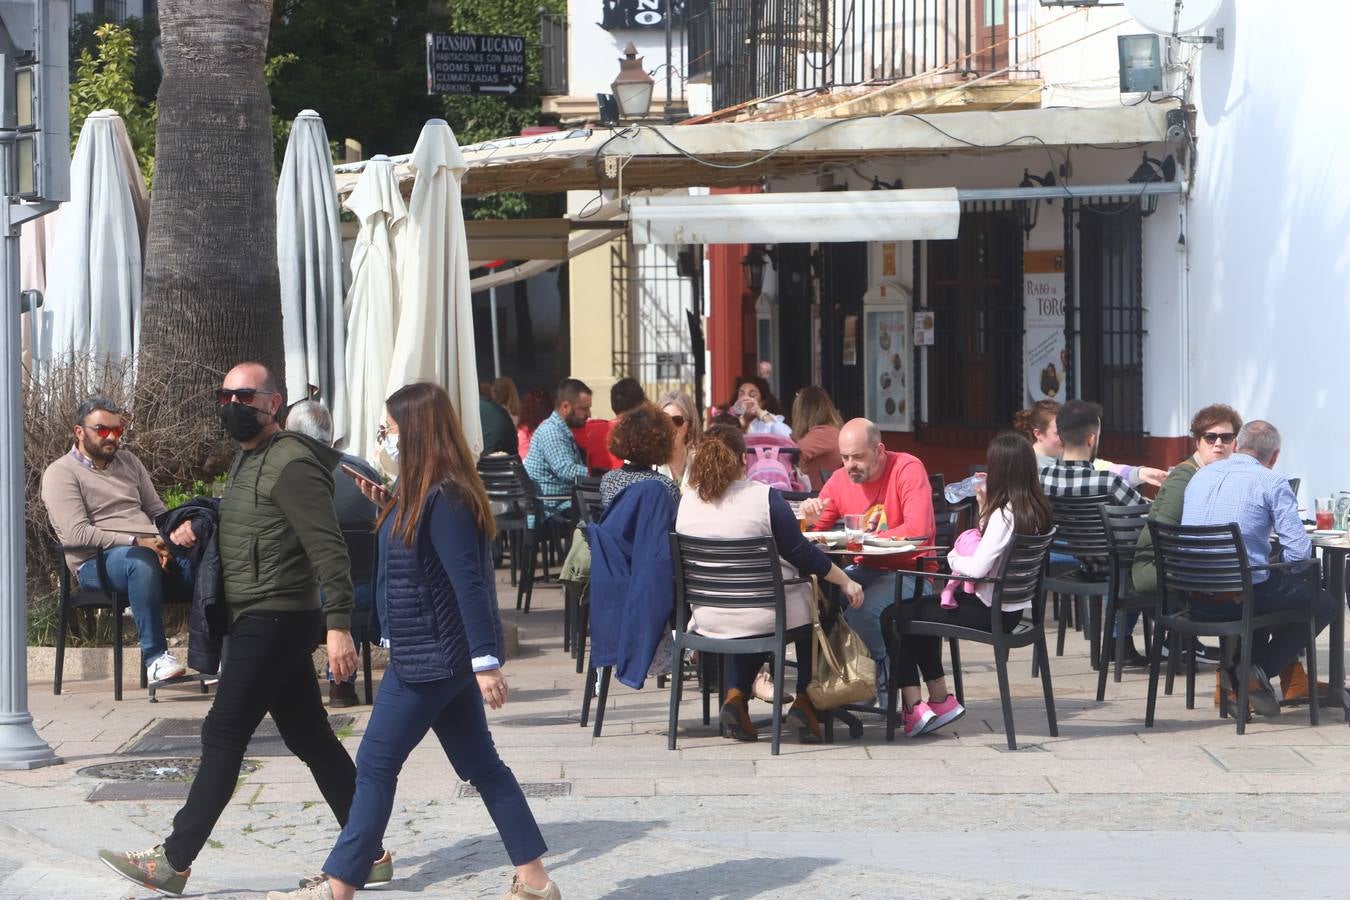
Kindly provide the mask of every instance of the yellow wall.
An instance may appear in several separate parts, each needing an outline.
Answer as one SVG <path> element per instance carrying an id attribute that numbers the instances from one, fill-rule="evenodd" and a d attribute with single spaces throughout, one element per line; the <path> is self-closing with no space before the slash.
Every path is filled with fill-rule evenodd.
<path id="1" fill-rule="evenodd" d="M 613 355 L 611 281 L 611 249 L 614 241 L 572 258 L 569 263 L 569 285 L 571 376 L 581 380 L 594 390 L 593 417 L 612 418 L 609 397 L 610 388 L 616 380 L 613 371 Z"/>

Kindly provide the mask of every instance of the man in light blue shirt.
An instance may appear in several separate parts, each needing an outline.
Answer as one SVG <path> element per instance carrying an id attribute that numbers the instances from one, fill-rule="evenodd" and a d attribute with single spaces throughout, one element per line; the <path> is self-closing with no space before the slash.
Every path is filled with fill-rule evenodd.
<path id="1" fill-rule="evenodd" d="M 1200 468 L 1189 483 L 1184 494 L 1182 525 L 1238 524 L 1252 571 L 1255 614 L 1303 608 L 1315 595 L 1317 627 L 1320 634 L 1337 611 L 1338 601 L 1328 591 L 1320 591 L 1301 574 L 1268 569 L 1272 535 L 1279 540 L 1284 563 L 1310 559 L 1313 548 L 1298 514 L 1296 498 L 1287 480 L 1273 471 L 1280 452 L 1280 434 L 1268 421 L 1256 420 L 1246 423 L 1238 433 L 1236 450 L 1231 457 Z M 1256 633 L 1252 650 L 1253 682 L 1250 686 L 1252 708 L 1262 715 L 1278 715 L 1280 703 L 1267 674 L 1279 673 L 1295 662 L 1307 643 L 1307 628 L 1295 623 Z M 1242 608 L 1234 601 L 1195 606 L 1195 615 L 1218 620 L 1239 619 Z"/>
<path id="2" fill-rule="evenodd" d="M 576 379 L 568 378 L 562 382 L 557 391 L 557 403 L 554 413 L 539 426 L 531 439 L 529 452 L 524 462 L 524 467 L 538 495 L 559 498 L 545 501 L 545 512 L 551 516 L 559 514 L 571 507 L 570 495 L 576 479 L 590 474 L 584 456 L 570 429 L 583 427 L 591 417 L 592 391 L 586 384 Z"/>

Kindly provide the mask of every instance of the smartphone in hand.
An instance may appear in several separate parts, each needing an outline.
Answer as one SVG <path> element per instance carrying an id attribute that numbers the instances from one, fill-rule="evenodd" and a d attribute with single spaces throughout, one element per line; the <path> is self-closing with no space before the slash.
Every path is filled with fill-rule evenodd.
<path id="1" fill-rule="evenodd" d="M 340 468 L 348 475 L 359 482 L 382 489 L 383 485 L 372 479 L 349 464 L 343 463 Z"/>

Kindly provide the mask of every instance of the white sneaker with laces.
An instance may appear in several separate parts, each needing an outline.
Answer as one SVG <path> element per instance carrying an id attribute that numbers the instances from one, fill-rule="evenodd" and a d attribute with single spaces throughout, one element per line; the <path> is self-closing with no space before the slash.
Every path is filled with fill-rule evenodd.
<path id="1" fill-rule="evenodd" d="M 160 682 L 186 674 L 186 667 L 177 661 L 171 653 L 166 652 L 150 661 L 147 667 L 147 677 L 150 682 Z"/>

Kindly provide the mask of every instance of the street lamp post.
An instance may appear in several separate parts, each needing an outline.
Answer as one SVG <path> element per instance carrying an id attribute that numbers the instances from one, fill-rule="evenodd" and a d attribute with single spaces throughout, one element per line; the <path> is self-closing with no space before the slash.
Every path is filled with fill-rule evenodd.
<path id="1" fill-rule="evenodd" d="M 20 230 L 22 223 L 52 211 L 68 191 L 68 27 L 68 0 L 33 0 L 32 4 L 6 3 L 0 6 L 0 76 L 5 82 L 0 94 L 0 242 L 0 534 L 4 534 L 0 548 L 0 769 L 29 769 L 60 762 L 51 748 L 37 733 L 27 706 L 27 609 L 21 385 Z M 37 92 L 26 109 L 18 109 L 16 64 L 23 64 Z M 24 172 L 19 169 L 21 142 L 35 152 L 24 156 Z M 38 202 L 20 203 L 21 196 Z"/>

